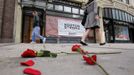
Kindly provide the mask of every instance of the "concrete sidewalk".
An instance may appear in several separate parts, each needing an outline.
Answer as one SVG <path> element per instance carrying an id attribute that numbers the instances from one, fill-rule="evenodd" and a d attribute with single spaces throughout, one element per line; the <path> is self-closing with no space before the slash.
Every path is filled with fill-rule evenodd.
<path id="1" fill-rule="evenodd" d="M 60 52 L 75 53 L 71 51 L 71 47 L 75 44 L 27 44 L 29 43 L 25 44 L 27 43 L 14 44 L 8 43 L 10 44 L 4 44 L 2 45 L 1 43 L 0 48 L 0 50 L 2 54 L 1 53 L 0 57 L 16 57 L 20 56 L 22 52 L 26 50 L 27 48 L 31 49 L 36 50 L 36 51 L 45 49 L 46 50 L 50 50 L 52 52 Z M 131 47 L 128 47 L 132 45 L 133 44 L 129 45 L 127 43 L 127 46 L 121 46 L 123 45 L 119 46 L 111 44 L 103 45 L 105 46 L 100 46 L 97 44 L 89 44 L 89 46 L 81 46 L 81 48 L 90 52 L 95 53 L 102 53 L 106 52 L 104 53 L 118 52 L 122 52 L 123 49 L 133 49 L 131 48 L 134 47 L 134 46 Z M 120 45 L 119 43 L 118 45 Z M 122 48 L 123 47 L 125 48 Z M 117 49 L 119 50 L 116 50 Z"/>
<path id="2" fill-rule="evenodd" d="M 29 59 L 30 59 L 34 60 L 36 64 L 32 67 L 41 71 L 42 75 L 105 75 L 101 69 L 99 67 L 95 66 L 91 66 L 85 63 L 85 61 L 83 61 L 82 56 L 78 54 L 73 54 L 69 55 L 65 54 L 59 54 L 57 58 L 40 57 L 32 58 L 21 58 L 20 56 L 22 52 L 28 48 L 36 50 L 44 49 L 49 50 L 53 52 L 65 52 L 72 53 L 71 48 L 73 44 L 28 44 L 24 43 L 16 44 L 11 44 L 5 43 L 7 44 L 0 44 L 0 66 L 0 75 L 24 75 L 22 70 L 28 67 L 21 66 L 20 63 L 21 61 L 25 61 Z M 99 46 L 98 44 L 89 44 L 89 46 L 80 46 L 85 50 L 87 50 L 91 52 L 97 52 L 95 53 L 106 52 L 108 53 L 113 52 L 123 52 L 119 54 L 98 54 L 97 61 L 99 63 L 106 69 L 109 74 L 110 75 L 133 75 L 134 73 L 134 64 L 133 66 L 134 60 L 134 44 L 107 44 L 103 46 Z"/>

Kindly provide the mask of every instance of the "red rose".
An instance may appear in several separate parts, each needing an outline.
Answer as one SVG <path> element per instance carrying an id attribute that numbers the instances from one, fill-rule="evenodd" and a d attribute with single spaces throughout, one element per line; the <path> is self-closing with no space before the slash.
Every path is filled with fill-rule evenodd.
<path id="1" fill-rule="evenodd" d="M 81 47 L 80 49 L 80 45 L 76 45 L 78 44 L 72 46 L 72 51 L 75 52 L 77 51 L 78 52 L 83 55 L 83 54 L 86 55 L 84 54 L 89 54 L 89 52 L 88 51 L 84 51 Z"/>
<path id="2" fill-rule="evenodd" d="M 88 64 L 93 65 L 94 65 L 97 60 L 97 56 L 95 55 L 94 55 L 90 57 L 89 57 L 85 55 L 84 54 L 83 58 Z"/>
<path id="3" fill-rule="evenodd" d="M 72 47 L 72 51 L 78 51 L 79 48 L 80 50 L 80 45 L 73 45 Z"/>
<path id="4" fill-rule="evenodd" d="M 36 57 L 36 54 L 34 50 L 28 49 L 22 53 L 21 56 L 24 57 Z"/>

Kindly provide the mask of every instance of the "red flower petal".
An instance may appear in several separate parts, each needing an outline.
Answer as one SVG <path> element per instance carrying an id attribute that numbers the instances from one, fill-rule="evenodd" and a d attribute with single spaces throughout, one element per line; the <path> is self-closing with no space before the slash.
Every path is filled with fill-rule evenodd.
<path id="1" fill-rule="evenodd" d="M 24 74 L 35 75 L 41 75 L 41 72 L 39 70 L 31 68 L 25 68 L 23 71 Z"/>
<path id="2" fill-rule="evenodd" d="M 34 65 L 34 61 L 32 60 L 27 60 L 29 61 L 22 62 L 19 64 L 26 66 L 30 66 Z"/>
<path id="3" fill-rule="evenodd" d="M 97 61 L 97 56 L 95 55 L 93 55 L 92 58 L 94 61 Z"/>
<path id="4" fill-rule="evenodd" d="M 93 59 L 96 63 L 97 60 L 97 56 L 95 55 L 94 55 L 90 57 L 86 57 L 88 56 L 84 55 L 83 58 L 88 64 L 92 65 L 96 64 L 92 61 Z M 91 61 L 91 59 L 92 59 L 92 60 Z"/>
<path id="5" fill-rule="evenodd" d="M 83 55 L 83 59 L 85 60 L 89 58 L 85 55 Z"/>

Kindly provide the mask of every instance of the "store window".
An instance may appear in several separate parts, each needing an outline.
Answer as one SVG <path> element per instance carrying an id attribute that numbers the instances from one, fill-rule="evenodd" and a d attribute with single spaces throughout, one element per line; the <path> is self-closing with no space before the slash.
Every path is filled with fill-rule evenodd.
<path id="1" fill-rule="evenodd" d="M 115 9 L 112 9 L 113 20 L 114 19 L 116 19 L 116 16 Z"/>
<path id="2" fill-rule="evenodd" d="M 134 15 L 132 18 L 132 23 L 134 23 Z"/>
<path id="3" fill-rule="evenodd" d="M 116 25 L 114 26 L 115 32 L 115 40 L 129 40 L 129 36 L 128 27 L 126 26 L 120 26 Z"/>
<path id="4" fill-rule="evenodd" d="M 119 20 L 123 20 L 122 15 L 122 11 L 119 10 Z"/>
<path id="5" fill-rule="evenodd" d="M 59 11 L 63 11 L 63 6 L 61 5 L 55 5 L 55 10 Z"/>
<path id="6" fill-rule="evenodd" d="M 71 14 L 71 7 L 65 6 L 64 7 L 64 11 L 66 12 L 70 12 Z"/>
<path id="7" fill-rule="evenodd" d="M 125 11 L 125 21 L 128 21 L 127 14 Z"/>
<path id="8" fill-rule="evenodd" d="M 125 12 L 122 11 L 122 20 L 125 21 Z"/>
<path id="9" fill-rule="evenodd" d="M 127 22 L 131 22 L 129 20 L 130 17 L 128 13 L 127 14 Z"/>
<path id="10" fill-rule="evenodd" d="M 47 4 L 47 9 L 49 9 L 53 10 L 53 4 L 49 4 L 51 3 Z"/>
<path id="11" fill-rule="evenodd" d="M 115 16 L 118 21 L 119 19 L 119 12 L 116 8 L 115 12 L 116 14 L 116 16 Z"/>
<path id="12" fill-rule="evenodd" d="M 72 8 L 72 13 L 77 14 L 79 14 L 79 9 L 77 8 Z"/>
<path id="13" fill-rule="evenodd" d="M 80 9 L 80 15 L 83 15 L 84 14 L 84 10 Z"/>
<path id="14" fill-rule="evenodd" d="M 133 16 L 131 14 L 130 21 L 132 24 L 133 22 Z"/>
<path id="15" fill-rule="evenodd" d="M 131 16 L 132 15 L 128 14 L 128 22 L 131 22 Z"/>
<path id="16" fill-rule="evenodd" d="M 112 18 L 112 11 L 109 7 L 108 9 L 107 7 L 108 13 L 109 18 Z"/>

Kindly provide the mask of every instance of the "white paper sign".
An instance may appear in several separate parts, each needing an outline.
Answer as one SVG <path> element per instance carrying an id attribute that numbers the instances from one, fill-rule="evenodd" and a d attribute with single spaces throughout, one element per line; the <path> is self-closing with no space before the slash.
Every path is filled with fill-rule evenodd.
<path id="1" fill-rule="evenodd" d="M 85 30 L 85 29 L 81 24 L 81 22 L 77 21 L 72 21 L 59 19 L 58 22 L 58 35 L 72 36 L 82 36 Z"/>

